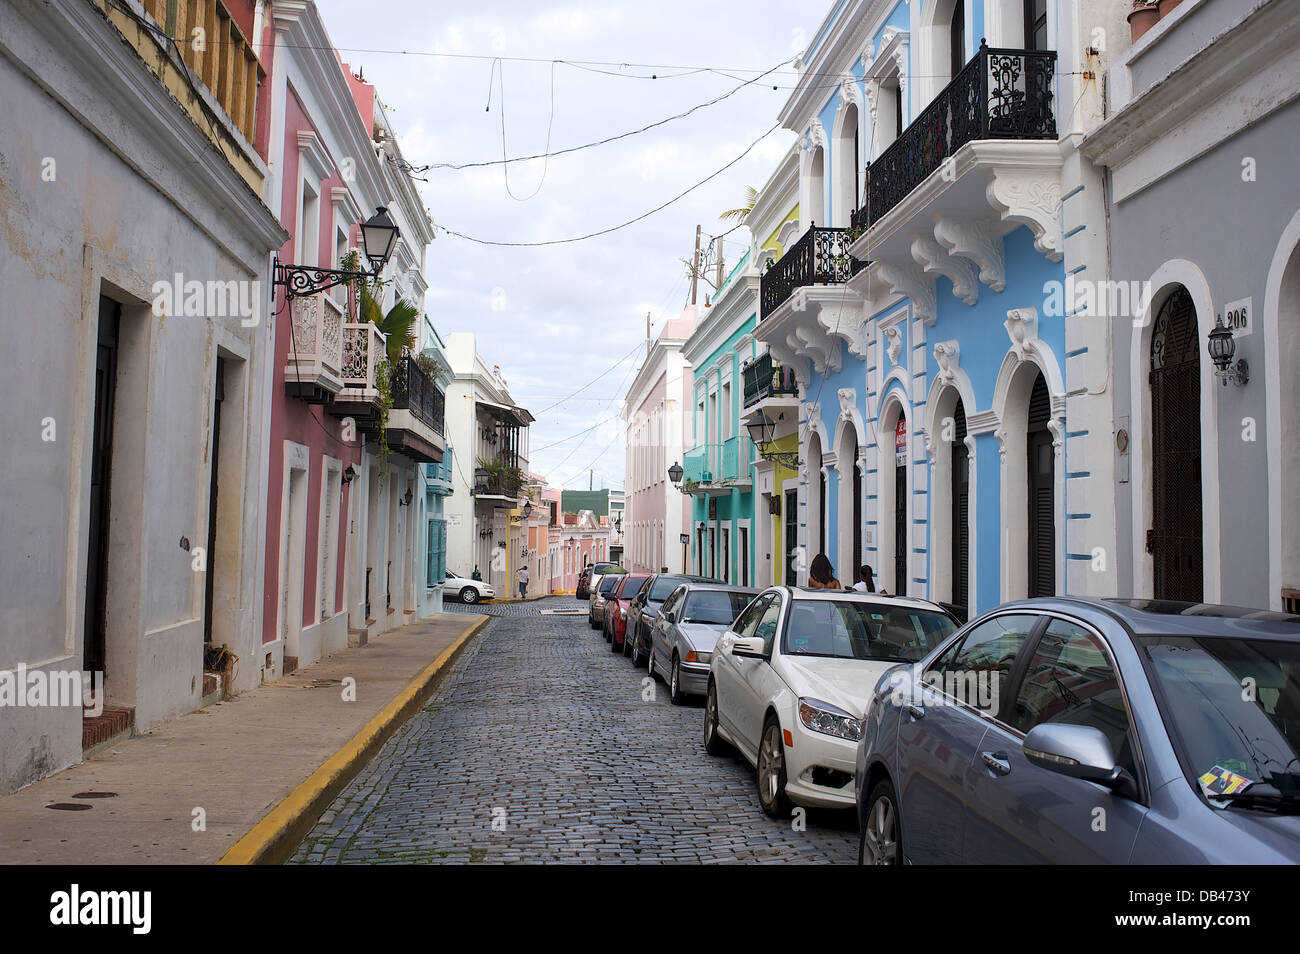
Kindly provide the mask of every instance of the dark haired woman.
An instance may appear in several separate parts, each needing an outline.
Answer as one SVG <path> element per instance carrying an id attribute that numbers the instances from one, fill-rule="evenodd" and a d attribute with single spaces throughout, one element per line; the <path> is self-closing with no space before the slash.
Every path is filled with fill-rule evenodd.
<path id="1" fill-rule="evenodd" d="M 859 568 L 858 577 L 858 581 L 854 584 L 853 589 L 859 592 L 867 592 L 874 593 L 875 589 L 873 572 L 871 567 L 867 565 L 863 565 Z"/>
<path id="2" fill-rule="evenodd" d="M 809 572 L 809 589 L 842 589 L 840 582 L 836 579 L 831 563 L 825 554 L 818 554 L 812 561 Z"/>

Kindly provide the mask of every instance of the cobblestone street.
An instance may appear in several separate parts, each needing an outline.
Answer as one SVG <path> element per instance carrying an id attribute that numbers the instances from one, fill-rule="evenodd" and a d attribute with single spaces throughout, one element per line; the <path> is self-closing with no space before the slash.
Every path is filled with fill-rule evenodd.
<path id="1" fill-rule="evenodd" d="M 738 754 L 715 760 L 702 750 L 702 704 L 673 707 L 662 682 L 655 682 L 653 700 L 644 701 L 646 672 L 613 652 L 584 616 L 550 615 L 543 610 L 585 608 L 585 603 L 566 596 L 526 603 L 446 608 L 451 611 L 488 613 L 498 618 L 470 645 L 421 712 L 411 719 L 331 805 L 293 857 L 294 863 L 557 862 L 854 862 L 858 835 L 852 812 L 808 812 L 805 829 L 766 818 L 759 809 L 753 769 Z"/>

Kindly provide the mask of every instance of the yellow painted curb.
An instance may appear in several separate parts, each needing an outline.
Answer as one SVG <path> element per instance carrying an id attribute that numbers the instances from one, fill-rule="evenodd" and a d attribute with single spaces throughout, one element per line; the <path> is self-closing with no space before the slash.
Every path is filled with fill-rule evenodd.
<path id="1" fill-rule="evenodd" d="M 280 864 L 290 856 L 330 803 L 402 723 L 420 708 L 441 675 L 473 636 L 486 626 L 493 617 L 484 615 L 428 666 L 346 744 L 296 787 L 227 851 L 217 864 L 230 865 Z"/>

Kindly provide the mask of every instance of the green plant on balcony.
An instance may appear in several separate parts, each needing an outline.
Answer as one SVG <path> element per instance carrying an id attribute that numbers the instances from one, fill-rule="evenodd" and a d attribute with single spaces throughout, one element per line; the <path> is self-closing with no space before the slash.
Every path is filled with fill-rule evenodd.
<path id="1" fill-rule="evenodd" d="M 389 421 L 389 415 L 394 403 L 391 374 L 391 362 L 386 357 L 375 363 L 375 385 L 380 397 L 376 406 L 376 419 L 378 452 L 377 456 L 380 467 L 379 480 L 381 484 L 386 473 L 386 465 L 390 452 L 387 437 L 387 429 Z"/>
<path id="2" fill-rule="evenodd" d="M 682 485 L 682 491 L 685 493 L 692 493 L 700 484 L 700 482 L 692 479 L 686 479 Z"/>
<path id="3" fill-rule="evenodd" d="M 486 487 L 486 492 L 498 492 L 505 496 L 517 497 L 524 482 L 524 475 L 520 468 L 497 459 L 478 458 L 477 468 L 483 475 L 483 483 Z"/>

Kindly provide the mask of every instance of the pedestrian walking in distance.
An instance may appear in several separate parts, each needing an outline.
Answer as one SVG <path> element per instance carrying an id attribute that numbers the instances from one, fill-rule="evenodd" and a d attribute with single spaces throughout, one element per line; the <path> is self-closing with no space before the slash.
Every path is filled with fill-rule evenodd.
<path id="1" fill-rule="evenodd" d="M 526 565 L 519 569 L 517 575 L 517 579 L 519 590 L 520 599 L 526 598 L 526 593 L 529 580 L 529 571 Z"/>

